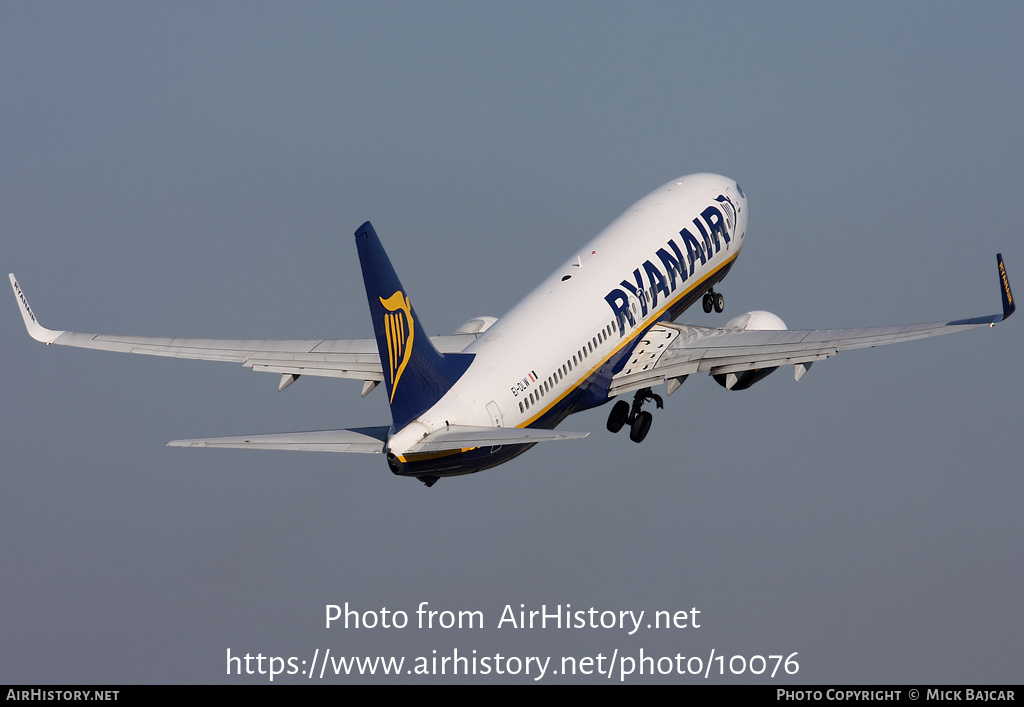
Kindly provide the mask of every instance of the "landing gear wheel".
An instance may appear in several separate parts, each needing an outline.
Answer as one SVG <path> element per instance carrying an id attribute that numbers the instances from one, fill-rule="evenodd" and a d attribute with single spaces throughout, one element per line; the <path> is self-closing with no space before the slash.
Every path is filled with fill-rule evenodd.
<path id="1" fill-rule="evenodd" d="M 705 313 L 710 313 L 714 305 L 711 293 L 706 293 L 703 298 L 703 309 Z"/>
<path id="2" fill-rule="evenodd" d="M 650 428 L 652 421 L 652 416 L 650 412 L 646 411 L 642 411 L 636 417 L 631 424 L 630 435 L 630 439 L 637 443 L 643 442 Z"/>
<path id="3" fill-rule="evenodd" d="M 722 313 L 724 309 L 724 296 L 720 293 L 714 293 L 713 298 L 713 302 L 714 310 L 718 313 Z"/>
<path id="4" fill-rule="evenodd" d="M 615 433 L 619 432 L 625 424 L 629 418 L 630 408 L 629 404 L 625 401 L 619 400 L 613 407 L 608 417 L 607 426 L 608 431 Z"/>

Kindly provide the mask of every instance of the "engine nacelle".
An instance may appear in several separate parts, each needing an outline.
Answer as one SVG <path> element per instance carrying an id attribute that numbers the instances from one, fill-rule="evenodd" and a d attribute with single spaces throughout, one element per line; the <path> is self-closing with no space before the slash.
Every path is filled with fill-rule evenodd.
<path id="1" fill-rule="evenodd" d="M 787 327 L 781 318 L 771 312 L 763 311 L 752 311 L 736 316 L 725 325 L 724 329 L 730 330 L 753 331 L 774 331 L 787 330 Z M 764 368 L 726 373 L 712 373 L 713 378 L 721 385 L 728 390 L 744 390 L 771 374 L 777 367 Z"/>
<path id="2" fill-rule="evenodd" d="M 452 332 L 452 334 L 481 334 L 497 321 L 497 317 L 487 316 L 479 316 L 465 322 Z"/>
<path id="3" fill-rule="evenodd" d="M 782 319 L 776 315 L 770 312 L 757 310 L 745 313 L 732 318 L 723 328 L 729 330 L 762 331 L 775 330 L 773 331 L 787 330 L 788 328 Z"/>

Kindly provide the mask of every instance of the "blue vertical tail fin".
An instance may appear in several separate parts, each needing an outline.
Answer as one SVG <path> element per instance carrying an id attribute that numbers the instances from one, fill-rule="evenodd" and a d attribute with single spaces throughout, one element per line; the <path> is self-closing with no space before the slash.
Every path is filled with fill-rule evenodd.
<path id="1" fill-rule="evenodd" d="M 473 359 L 473 354 L 440 354 L 429 340 L 370 222 L 366 222 L 354 233 L 380 357 L 395 430 L 400 430 L 436 403 L 466 371 Z"/>

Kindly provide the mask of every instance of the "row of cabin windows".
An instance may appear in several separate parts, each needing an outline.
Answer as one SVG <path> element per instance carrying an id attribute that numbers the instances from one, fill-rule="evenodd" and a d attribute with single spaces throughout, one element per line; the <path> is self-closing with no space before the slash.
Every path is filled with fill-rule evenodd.
<path id="1" fill-rule="evenodd" d="M 615 319 L 613 320 L 584 346 L 569 360 L 558 369 L 534 392 L 525 400 L 519 403 L 520 411 L 524 412 L 534 405 L 555 385 L 565 377 L 574 367 L 578 365 L 605 341 L 612 336 L 617 328 Z M 645 290 L 638 290 L 637 295 L 653 303 L 656 289 L 653 285 Z M 639 315 L 637 305 L 633 302 L 632 307 L 634 314 Z"/>
<path id="2" fill-rule="evenodd" d="M 609 324 L 594 337 L 569 360 L 558 369 L 534 392 L 526 400 L 519 402 L 520 412 L 524 412 L 534 405 L 556 384 L 586 357 L 605 341 L 612 336 L 617 327 L 616 320 L 612 320 Z M 649 289 L 637 291 L 637 296 L 651 302 L 654 301 L 656 287 L 652 285 Z M 639 315 L 637 304 L 632 302 L 631 307 L 635 315 Z"/>
<path id="3" fill-rule="evenodd" d="M 519 403 L 520 412 L 523 413 L 534 405 L 567 375 L 575 367 L 581 364 L 583 360 L 591 354 L 605 341 L 610 338 L 615 329 L 615 321 L 613 320 L 603 329 L 580 349 L 572 358 L 567 360 L 561 367 L 557 369 L 531 393 L 528 397 Z"/>

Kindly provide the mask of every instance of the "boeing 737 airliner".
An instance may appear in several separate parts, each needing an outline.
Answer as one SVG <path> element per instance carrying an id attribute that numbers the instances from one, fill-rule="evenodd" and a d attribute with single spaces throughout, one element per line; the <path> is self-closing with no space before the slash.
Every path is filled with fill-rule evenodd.
<path id="1" fill-rule="evenodd" d="M 30 336 L 44 343 L 151 355 L 238 362 L 254 370 L 281 374 L 281 391 L 302 375 L 362 379 L 364 397 L 383 380 L 392 416 L 391 426 L 171 441 L 176 446 L 384 453 L 394 474 L 415 477 L 431 487 L 440 477 L 472 473 L 506 462 L 540 442 L 582 438 L 588 434 L 554 430 L 567 415 L 604 404 L 617 396 L 633 392 L 633 401 L 619 400 L 610 410 L 607 427 L 613 434 L 628 425 L 633 442 L 641 442 L 648 433 L 653 415 L 642 407 L 652 401 L 660 409 L 664 402 L 651 388 L 664 383 L 670 396 L 691 373 L 707 372 L 727 390 L 744 390 L 783 365 L 792 365 L 798 381 L 814 363 L 846 349 L 870 347 L 990 326 L 1009 317 L 1015 308 L 1002 256 L 997 257 L 1003 313 L 979 318 L 923 324 L 853 329 L 790 331 L 775 314 L 756 310 L 734 317 L 722 329 L 675 324 L 674 320 L 699 300 L 705 312 L 724 310 L 724 296 L 716 290 L 742 250 L 748 227 L 747 198 L 734 180 L 711 174 L 695 174 L 671 181 L 644 197 L 562 264 L 502 318 L 472 318 L 451 334 L 428 337 L 371 224 L 365 222 L 354 234 L 376 338 L 344 340 L 218 340 L 111 336 L 48 330 L 39 324 L 13 274 L 9 277 Z"/>

